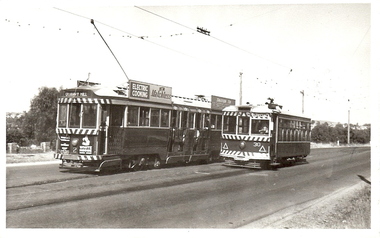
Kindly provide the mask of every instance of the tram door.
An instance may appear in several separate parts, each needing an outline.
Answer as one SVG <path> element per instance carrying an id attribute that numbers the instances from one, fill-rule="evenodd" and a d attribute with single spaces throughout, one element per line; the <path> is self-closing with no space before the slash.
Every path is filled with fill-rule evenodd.
<path id="1" fill-rule="evenodd" d="M 102 105 L 101 109 L 101 113 L 100 117 L 101 119 L 100 123 L 99 140 L 99 155 L 106 154 L 107 152 L 107 146 L 108 140 L 107 142 L 108 132 L 109 119 L 108 114 L 107 107 L 106 105 Z"/>

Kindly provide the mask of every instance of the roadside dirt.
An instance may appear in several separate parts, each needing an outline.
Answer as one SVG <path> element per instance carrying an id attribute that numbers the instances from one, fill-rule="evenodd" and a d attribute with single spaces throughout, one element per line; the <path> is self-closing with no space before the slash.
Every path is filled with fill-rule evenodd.
<path id="1" fill-rule="evenodd" d="M 370 211 L 360 211 L 359 213 L 367 212 L 364 214 L 358 214 L 365 217 L 356 218 L 365 220 L 358 224 L 346 220 L 344 215 L 346 208 L 351 206 L 351 200 L 356 199 L 363 194 L 363 190 L 368 189 L 369 185 L 364 182 L 359 182 L 356 185 L 338 190 L 328 196 L 299 205 L 296 207 L 292 207 L 285 209 L 240 228 L 271 229 L 363 229 L 370 228 L 370 220 L 371 216 Z"/>
<path id="2" fill-rule="evenodd" d="M 41 162 L 50 161 L 55 161 L 54 156 L 54 152 L 52 151 L 44 153 L 26 154 L 6 154 L 6 162 L 7 164 L 22 163 Z"/>

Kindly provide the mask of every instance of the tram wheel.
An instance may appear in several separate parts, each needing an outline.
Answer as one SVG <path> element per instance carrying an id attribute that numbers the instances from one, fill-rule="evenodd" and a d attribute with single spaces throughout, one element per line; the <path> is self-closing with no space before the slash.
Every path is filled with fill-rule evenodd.
<path id="1" fill-rule="evenodd" d="M 155 158 L 153 166 L 154 169 L 160 169 L 161 167 L 161 162 L 159 158 Z"/>
<path id="2" fill-rule="evenodd" d="M 139 162 L 139 160 L 131 160 L 129 164 L 129 168 L 133 171 L 139 171 L 141 170 L 143 165 L 142 166 Z"/>

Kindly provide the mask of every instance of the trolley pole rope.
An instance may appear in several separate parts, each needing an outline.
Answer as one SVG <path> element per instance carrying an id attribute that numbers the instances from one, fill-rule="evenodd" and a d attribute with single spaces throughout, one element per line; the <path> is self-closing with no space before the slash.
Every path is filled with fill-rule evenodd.
<path id="1" fill-rule="evenodd" d="M 98 33 L 108 48 L 112 54 L 122 70 L 128 80 L 129 80 L 129 79 L 126 73 L 116 57 L 115 54 L 114 54 L 109 46 L 99 31 L 96 26 L 93 19 L 91 19 L 91 24 L 93 24 Z"/>

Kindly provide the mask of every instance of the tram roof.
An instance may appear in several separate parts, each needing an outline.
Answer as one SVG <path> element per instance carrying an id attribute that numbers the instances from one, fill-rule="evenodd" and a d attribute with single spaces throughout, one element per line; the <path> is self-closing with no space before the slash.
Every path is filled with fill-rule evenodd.
<path id="1" fill-rule="evenodd" d="M 272 113 L 290 116 L 295 117 L 305 118 L 309 119 L 311 118 L 302 114 L 292 112 L 288 111 L 284 111 L 277 107 L 276 109 L 271 109 L 266 105 L 256 105 L 248 104 L 246 105 L 235 105 L 229 106 L 223 109 L 223 112 L 231 112 L 248 111 L 254 113 Z"/>

